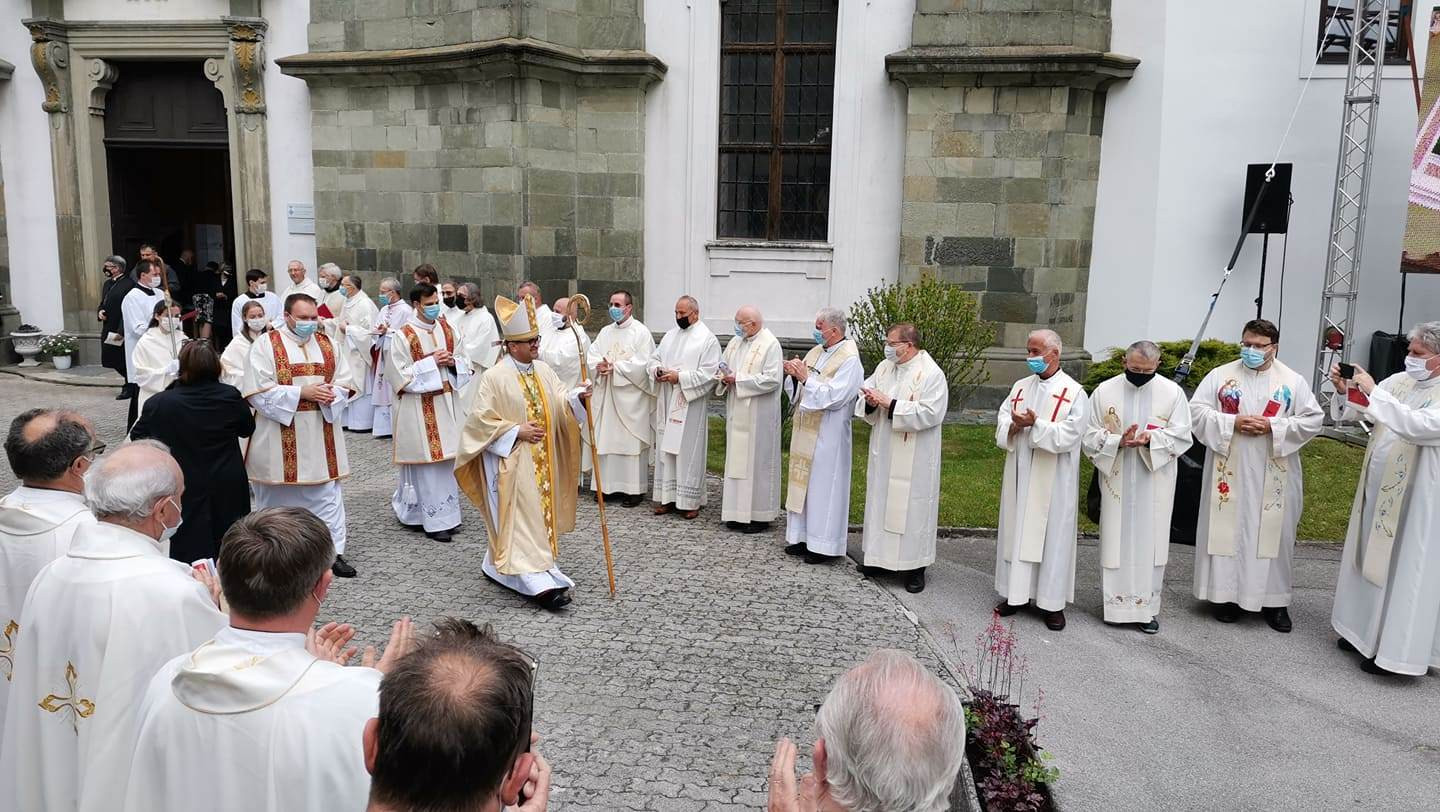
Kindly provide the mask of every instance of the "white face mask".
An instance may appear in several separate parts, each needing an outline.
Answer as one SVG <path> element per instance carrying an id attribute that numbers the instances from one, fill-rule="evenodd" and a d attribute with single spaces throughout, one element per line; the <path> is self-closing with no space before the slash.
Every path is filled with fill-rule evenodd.
<path id="1" fill-rule="evenodd" d="M 1405 372 L 1416 381 L 1422 381 L 1427 380 L 1434 374 L 1428 367 L 1429 360 L 1407 355 L 1405 359 Z"/>
<path id="2" fill-rule="evenodd" d="M 259 332 L 263 331 L 269 322 L 263 317 L 259 317 L 257 318 L 249 318 L 245 320 L 246 325 L 252 332 Z"/>
<path id="3" fill-rule="evenodd" d="M 557 313 L 552 313 L 552 322 L 555 328 L 558 329 L 565 327 L 565 318 L 563 314 Z"/>
<path id="4" fill-rule="evenodd" d="M 895 347 L 886 345 L 883 350 L 885 359 L 893 363 L 898 363 L 897 351 Z"/>
<path id="5" fill-rule="evenodd" d="M 160 317 L 158 326 L 165 332 L 172 332 L 180 327 L 180 319 L 174 316 Z"/>
<path id="6" fill-rule="evenodd" d="M 255 292 L 261 294 L 267 292 L 268 285 L 265 281 L 256 283 Z"/>
<path id="7" fill-rule="evenodd" d="M 160 539 L 161 542 L 169 542 L 174 536 L 183 522 L 183 517 L 174 527 L 164 526 Z M 181 506 L 171 497 L 166 497 L 166 501 L 169 501 L 175 508 L 177 512 L 181 512 Z"/>

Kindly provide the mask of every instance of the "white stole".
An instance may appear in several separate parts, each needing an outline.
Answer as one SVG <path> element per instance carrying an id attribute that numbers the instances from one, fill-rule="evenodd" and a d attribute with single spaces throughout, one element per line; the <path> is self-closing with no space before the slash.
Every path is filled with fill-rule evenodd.
<path id="1" fill-rule="evenodd" d="M 902 432 L 900 438 L 890 437 L 890 463 L 887 487 L 884 528 L 887 532 L 901 534 L 905 532 L 909 515 L 909 498 L 913 477 L 914 457 L 918 439 L 911 436 L 912 432 Z M 929 357 L 923 351 L 911 359 L 912 370 L 892 363 L 881 378 L 875 381 L 875 388 L 890 394 L 897 401 L 915 401 L 921 391 L 926 373 L 930 371 L 930 365 L 923 363 Z"/>
<path id="2" fill-rule="evenodd" d="M 1019 561 L 1039 564 L 1042 560 L 1059 455 L 1032 447 L 1026 503 L 1023 508 L 1024 521 L 1018 551 Z M 1049 422 L 1060 422 L 1066 419 L 1080 388 L 1078 384 L 1063 386 L 1060 394 L 1051 398 L 1054 402 Z M 1038 404 L 1041 410 L 1024 403 L 1024 393 L 1031 379 L 1036 380 L 1039 387 L 1044 388 L 1045 382 L 1032 375 L 1013 384 L 1008 400 L 1012 413 L 1022 407 L 1036 411 L 1037 418 L 1048 404 Z"/>
<path id="3" fill-rule="evenodd" d="M 749 479 L 751 435 L 755 421 L 756 398 L 737 398 L 736 403 L 737 408 L 727 414 L 726 420 L 729 428 L 737 438 L 737 442 L 726 447 L 725 477 L 733 479 Z M 727 344 L 724 355 L 725 362 L 737 378 L 753 375 L 762 368 L 770 347 L 779 342 L 770 331 L 762 328 L 749 340 L 736 337 Z M 745 352 L 747 343 L 750 349 Z"/>
<path id="4" fill-rule="evenodd" d="M 1103 424 L 1111 434 L 1122 435 L 1125 428 L 1121 414 L 1124 410 L 1124 386 L 1110 388 L 1098 387 L 1092 396 L 1092 406 L 1100 416 Z M 1123 465 L 1123 447 L 1117 451 L 1109 471 L 1097 468 L 1101 483 L 1102 513 L 1114 510 L 1118 516 L 1123 509 L 1124 488 Z M 1168 560 L 1168 546 L 1169 527 L 1160 520 L 1170 516 L 1165 503 L 1173 498 L 1173 494 L 1162 488 L 1152 488 L 1151 516 L 1155 522 L 1151 537 L 1156 540 L 1153 563 L 1157 566 L 1164 566 Z M 1170 394 L 1170 403 L 1156 404 L 1153 393 L 1150 405 L 1152 415 L 1145 418 L 1146 423 L 1140 431 L 1160 431 L 1168 427 L 1176 407 L 1182 402 L 1183 389 L 1167 389 Z M 1120 532 L 1106 534 L 1101 532 L 1101 568 L 1115 569 L 1120 567 Z M 1142 454 L 1149 453 L 1149 448 L 1141 447 L 1137 450 Z M 1112 398 L 1111 392 L 1119 393 Z M 1160 386 L 1152 391 L 1159 392 Z"/>
<path id="5" fill-rule="evenodd" d="M 1396 439 L 1390 446 L 1383 462 L 1383 472 L 1370 525 L 1357 548 L 1357 564 L 1366 580 L 1377 586 L 1385 586 L 1387 579 L 1400 517 L 1411 482 L 1410 467 L 1417 457 L 1417 445 Z M 1351 527 L 1357 525 L 1361 518 L 1366 495 L 1368 473 L 1374 463 L 1376 440 L 1389 429 L 1377 424 L 1364 460 L 1350 518 Z M 1389 393 L 1402 402 L 1413 392 L 1415 385 L 1411 379 L 1400 380 Z"/>
<path id="6" fill-rule="evenodd" d="M 796 382 L 796 406 L 793 410 L 794 415 L 787 480 L 786 510 L 793 513 L 803 513 L 814 454 L 818 444 L 818 435 L 824 416 L 822 412 L 798 409 L 798 404 L 803 398 L 804 386 Z M 820 357 L 826 348 L 818 344 L 808 352 L 804 362 L 810 373 L 818 375 L 822 378 L 832 378 L 846 361 L 859 355 L 854 340 L 844 339 L 835 348 L 823 369 L 815 369 Z"/>
<path id="7" fill-rule="evenodd" d="M 1238 508 L 1232 504 L 1231 479 L 1236 473 L 1229 465 L 1229 455 L 1222 456 L 1216 452 L 1210 480 L 1214 494 L 1210 500 L 1207 550 L 1210 555 L 1223 556 L 1235 556 L 1237 551 Z M 1261 519 L 1258 536 L 1257 559 L 1273 559 L 1278 557 L 1283 533 L 1287 490 L 1288 468 L 1283 460 L 1268 455 L 1261 498 Z M 1277 360 L 1272 365 L 1273 376 L 1267 376 L 1266 385 L 1273 379 L 1292 380 L 1296 377 L 1294 372 Z M 1288 407 L 1282 405 L 1281 413 Z"/>

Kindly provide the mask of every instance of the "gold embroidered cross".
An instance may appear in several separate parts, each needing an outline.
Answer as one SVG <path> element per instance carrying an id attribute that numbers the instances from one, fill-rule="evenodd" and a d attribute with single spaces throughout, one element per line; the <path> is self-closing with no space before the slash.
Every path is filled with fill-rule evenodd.
<path id="1" fill-rule="evenodd" d="M 0 647 L 0 670 L 4 671 L 5 680 L 11 681 L 13 677 L 13 654 L 15 641 L 14 636 L 18 633 L 19 625 L 16 621 L 11 619 L 3 630 L 4 643 Z"/>
<path id="2" fill-rule="evenodd" d="M 41 708 L 52 713 L 59 713 L 70 721 L 74 730 L 78 734 L 78 722 L 80 718 L 88 718 L 94 713 L 95 705 L 93 701 L 78 697 L 77 684 L 78 676 L 74 664 L 68 661 L 64 676 L 68 689 L 68 695 L 49 694 L 39 704 Z"/>

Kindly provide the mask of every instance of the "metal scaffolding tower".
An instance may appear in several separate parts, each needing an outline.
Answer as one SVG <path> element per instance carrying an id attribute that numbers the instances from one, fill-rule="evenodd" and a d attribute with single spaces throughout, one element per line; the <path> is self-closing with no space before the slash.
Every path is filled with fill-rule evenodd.
<path id="1" fill-rule="evenodd" d="M 1353 345 L 1359 281 L 1375 130 L 1378 126 L 1378 111 L 1389 13 L 1387 0 L 1353 0 L 1356 8 L 1351 28 L 1341 135 L 1330 232 L 1313 379 L 1314 391 L 1329 418 L 1329 402 L 1334 393 L 1328 377 L 1331 364 L 1348 359 Z"/>

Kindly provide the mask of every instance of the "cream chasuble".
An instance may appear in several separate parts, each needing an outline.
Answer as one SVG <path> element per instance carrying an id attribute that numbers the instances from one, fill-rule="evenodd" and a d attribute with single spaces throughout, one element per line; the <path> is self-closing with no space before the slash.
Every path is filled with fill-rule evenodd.
<path id="1" fill-rule="evenodd" d="M 76 529 L 96 523 L 81 494 L 58 490 L 34 488 L 22 485 L 0 500 L 0 677 L 0 732 L 4 729 L 5 704 L 8 697 L 13 668 L 13 651 L 20 627 L 19 620 L 25 597 L 35 577 L 42 568 L 68 552 Z M 0 752 L 5 744 L 0 740 Z"/>
<path id="2" fill-rule="evenodd" d="M 855 414 L 872 425 L 867 462 L 866 499 L 863 541 L 865 565 L 901 572 L 925 567 L 934 562 L 938 516 L 942 439 L 941 427 L 948 410 L 948 385 L 945 374 L 923 349 L 903 365 L 883 360 L 861 387 L 879 390 L 895 400 L 890 409 L 868 408 L 863 398 L 856 401 Z"/>
<path id="3" fill-rule="evenodd" d="M 456 463 L 455 475 L 460 487 L 482 513 L 489 535 L 489 555 L 501 575 L 516 575 L 545 572 L 556 565 L 559 536 L 574 529 L 580 453 L 579 426 L 559 380 L 543 362 L 536 362 L 523 372 L 511 358 L 484 372 L 478 386 L 475 405 L 465 424 Z M 482 454 L 494 444 L 512 444 L 496 468 L 497 507 L 492 511 L 489 497 L 491 486 Z M 530 420 L 541 424 L 545 434 L 540 443 L 517 440 L 511 432 Z"/>
<path id="4" fill-rule="evenodd" d="M 310 485 L 335 481 L 350 474 L 343 433 L 340 426 L 345 401 L 358 386 L 352 379 L 346 358 L 322 331 L 303 343 L 287 329 L 272 330 L 253 345 L 241 392 L 257 411 L 256 427 L 245 462 L 251 482 L 269 485 Z M 310 384 L 328 384 L 338 396 L 335 403 L 325 404 L 300 399 L 301 388 Z"/>
<path id="5" fill-rule="evenodd" d="M 726 452 L 722 502 L 722 521 L 747 522 L 772 522 L 780 512 L 779 482 L 780 460 L 780 409 L 783 354 L 779 342 L 768 328 L 762 328 L 752 337 L 730 339 L 723 354 L 723 363 L 736 378 L 733 388 L 719 382 L 715 391 L 726 399 Z"/>
<path id="6" fill-rule="evenodd" d="M 1368 405 L 1347 403 L 1342 395 L 1331 401 L 1338 418 L 1363 418 L 1374 425 L 1349 522 L 1332 611 L 1332 625 L 1339 634 L 1381 667 L 1400 674 L 1423 675 L 1428 668 L 1440 668 L 1440 504 L 1435 497 L 1440 480 L 1440 376 L 1417 382 L 1402 372 L 1382 381 L 1368 397 Z"/>
<path id="7" fill-rule="evenodd" d="M 157 326 L 149 328 L 137 343 L 130 364 L 134 380 L 139 386 L 137 416 L 142 412 L 145 403 L 150 397 L 163 391 L 178 377 L 179 365 L 177 360 L 179 347 L 187 340 L 182 334 L 169 332 Z"/>
<path id="8" fill-rule="evenodd" d="M 22 609 L 0 761 L 0 810 L 113 811 L 124 794 L 137 728 L 139 706 L 149 678 L 167 661 L 201 644 L 226 623 L 206 589 L 193 579 L 187 566 L 169 559 L 160 542 L 115 524 L 99 523 L 77 529 L 69 552 L 39 572 Z"/>
<path id="9" fill-rule="evenodd" d="M 1197 528 L 1194 593 L 1197 598 L 1216 603 L 1237 603 L 1246 611 L 1288 606 L 1291 599 L 1292 552 L 1303 503 L 1303 480 L 1299 450 L 1323 428 L 1323 413 L 1304 378 L 1276 360 L 1264 371 L 1250 370 L 1237 360 L 1212 370 L 1198 386 L 1190 402 L 1194 437 L 1207 448 L 1205 481 Z M 1263 415 L 1270 411 L 1272 434 L 1255 436 L 1234 433 L 1236 415 Z"/>
<path id="10" fill-rule="evenodd" d="M 1034 374 L 1016 382 L 997 412 L 996 444 L 1007 451 L 1002 487 L 1002 499 L 997 538 L 995 589 L 1010 605 L 1023 605 L 1032 599 L 1043 611 L 1061 611 L 1073 598 L 1077 498 L 1081 439 L 1086 425 L 1088 400 L 1081 386 L 1061 369 L 1045 380 Z M 1011 411 L 1036 413 L 1036 424 L 1010 437 Z"/>
<path id="11" fill-rule="evenodd" d="M 167 662 L 149 682 L 139 711 L 140 721 L 123 804 L 112 807 L 130 812 L 195 809 L 210 812 L 286 812 L 294 810 L 364 810 L 371 782 L 364 763 L 363 732 L 367 721 L 378 714 L 379 670 L 319 660 L 304 649 L 304 635 L 238 630 L 227 626 L 196 650 Z"/>
<path id="12" fill-rule="evenodd" d="M 659 369 L 678 371 L 679 383 L 657 382 L 654 499 L 662 505 L 672 503 L 681 511 L 700 509 L 708 500 L 704 480 L 708 443 L 707 400 L 714 391 L 714 381 L 720 359 L 720 347 L 713 333 L 702 321 L 683 330 L 675 326 L 665 334 L 647 368 L 647 373 L 653 378 Z"/>
<path id="13" fill-rule="evenodd" d="M 1192 443 L 1188 402 L 1182 389 L 1171 381 L 1157 376 L 1141 387 L 1134 387 L 1122 374 L 1102 382 L 1090 396 L 1088 427 L 1081 444 L 1100 472 L 1102 507 L 1100 525 L 1104 620 L 1113 623 L 1149 623 L 1160 611 L 1177 469 L 1176 460 Z M 1137 427 L 1136 435 L 1149 432 L 1149 445 L 1122 449 L 1121 437 L 1132 425 Z"/>
<path id="14" fill-rule="evenodd" d="M 609 324 L 601 329 L 587 358 L 590 378 L 596 384 L 591 402 L 602 486 L 607 492 L 637 495 L 647 493 L 649 476 L 647 452 L 653 444 L 656 382 L 648 372 L 648 364 L 654 354 L 656 345 L 648 328 L 633 317 L 620 324 Z M 602 359 L 613 365 L 610 375 L 599 376 L 595 368 Z"/>
<path id="15" fill-rule="evenodd" d="M 844 339 L 829 347 L 814 346 L 803 359 L 809 373 L 802 385 L 786 375 L 784 389 L 792 404 L 792 432 L 785 499 L 787 544 L 805 543 L 808 551 L 827 556 L 838 556 L 846 554 L 850 503 L 853 432 L 851 426 L 857 395 L 866 375 L 854 340 Z"/>

